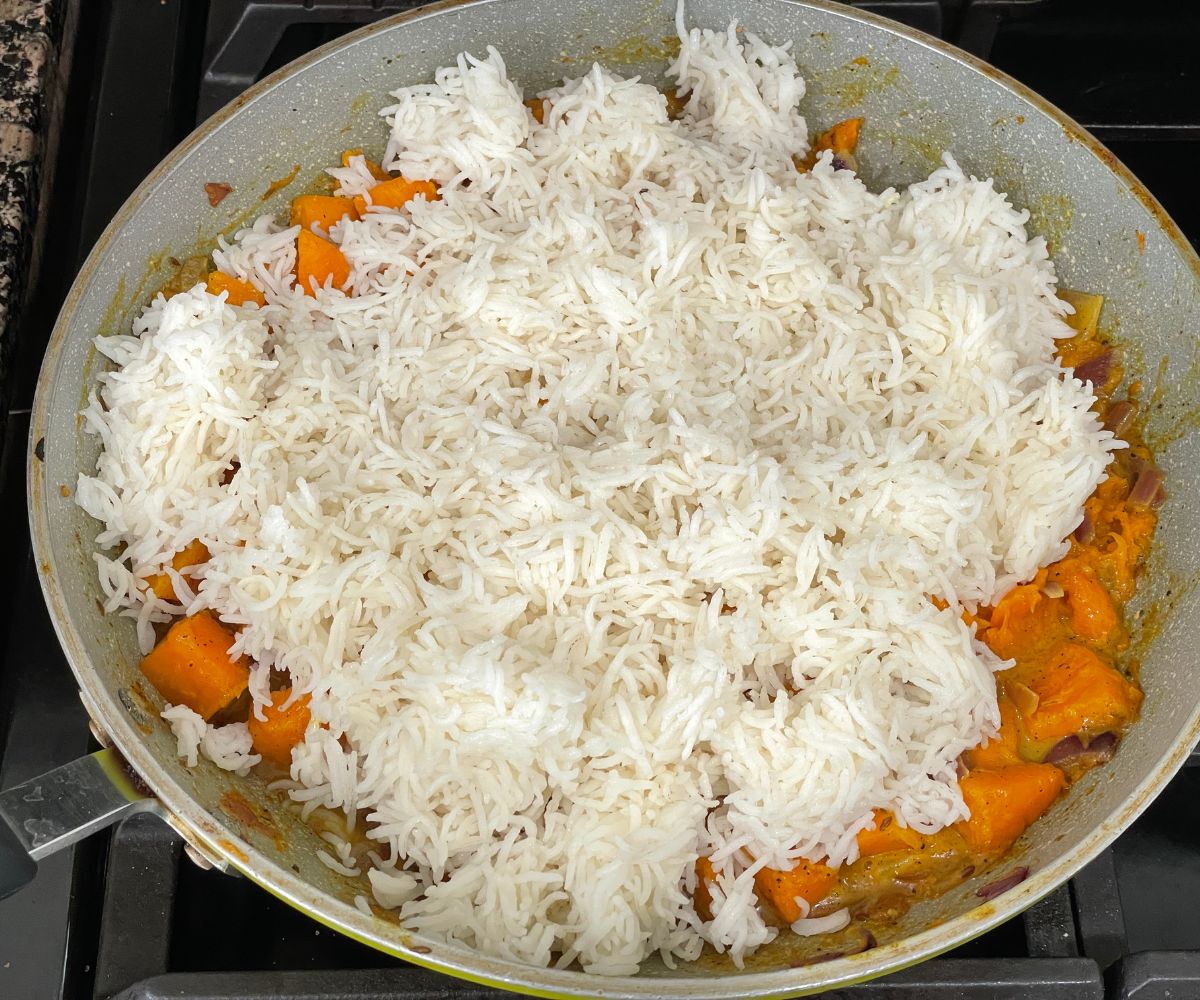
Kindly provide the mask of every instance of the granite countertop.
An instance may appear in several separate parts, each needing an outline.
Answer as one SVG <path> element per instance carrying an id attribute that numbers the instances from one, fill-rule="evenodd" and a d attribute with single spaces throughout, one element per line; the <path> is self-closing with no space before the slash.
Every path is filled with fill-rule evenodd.
<path id="1" fill-rule="evenodd" d="M 34 230 L 45 177 L 42 167 L 53 141 L 49 127 L 63 92 L 57 48 L 72 4 L 67 0 L 0 0 L 0 422 L 8 411 L 4 395 L 14 336 L 14 319 L 25 288 L 25 282 L 36 253 Z"/>

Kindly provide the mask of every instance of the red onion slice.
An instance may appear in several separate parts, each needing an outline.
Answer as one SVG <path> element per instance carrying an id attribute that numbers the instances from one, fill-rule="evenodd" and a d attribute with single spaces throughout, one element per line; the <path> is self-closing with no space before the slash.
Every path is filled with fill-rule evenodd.
<path id="1" fill-rule="evenodd" d="M 859 927 L 858 941 L 847 942 L 845 946 L 835 951 L 823 952 L 803 960 L 794 967 L 821 963 L 861 953 L 876 947 L 877 943 L 873 934 L 864 928 Z"/>
<path id="2" fill-rule="evenodd" d="M 1076 539 L 1082 544 L 1088 544 L 1095 538 L 1095 525 L 1089 513 L 1085 510 L 1083 518 L 1074 533 Z"/>
<path id="3" fill-rule="evenodd" d="M 1024 881 L 1029 876 L 1029 867 L 1021 866 L 1004 876 L 988 884 L 976 891 L 975 895 L 986 900 L 991 900 Z"/>
<path id="4" fill-rule="evenodd" d="M 1105 384 L 1112 370 L 1113 358 L 1113 352 L 1109 350 L 1076 366 L 1074 370 L 1075 377 L 1083 382 L 1090 382 L 1094 387 L 1099 388 Z"/>
<path id="5" fill-rule="evenodd" d="M 1165 477 L 1161 471 L 1152 467 L 1147 467 L 1140 472 L 1128 498 L 1130 504 L 1145 506 L 1152 506 L 1158 498 L 1161 487 Z"/>
<path id="6" fill-rule="evenodd" d="M 1128 399 L 1114 404 L 1109 410 L 1104 421 L 1105 428 L 1111 431 L 1118 437 L 1123 435 L 1133 422 L 1137 414 L 1137 406 Z"/>
<path id="7" fill-rule="evenodd" d="M 1111 732 L 1105 732 L 1095 737 L 1088 742 L 1085 753 L 1089 756 L 1097 758 L 1098 763 L 1104 763 L 1112 759 L 1118 743 L 1118 738 L 1116 734 Z"/>
<path id="8" fill-rule="evenodd" d="M 1084 753 L 1084 745 L 1078 736 L 1072 735 L 1061 740 L 1049 751 L 1044 759 L 1044 763 L 1059 763 L 1079 756 Z"/>
<path id="9" fill-rule="evenodd" d="M 1060 741 L 1049 751 L 1044 759 L 1045 763 L 1063 764 L 1068 761 L 1080 758 L 1088 758 L 1093 764 L 1101 764 L 1111 760 L 1115 752 L 1118 741 L 1117 735 L 1109 731 L 1095 736 L 1085 745 L 1079 736 L 1075 735 L 1067 737 Z"/>

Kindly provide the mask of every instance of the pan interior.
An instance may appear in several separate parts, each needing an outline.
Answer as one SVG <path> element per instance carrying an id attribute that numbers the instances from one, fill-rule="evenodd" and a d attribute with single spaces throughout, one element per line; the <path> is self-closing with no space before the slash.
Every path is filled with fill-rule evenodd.
<path id="1" fill-rule="evenodd" d="M 279 211 L 347 147 L 381 150 L 386 129 L 375 113 L 395 87 L 424 81 L 459 53 L 495 45 L 528 93 L 587 70 L 593 61 L 659 82 L 672 49 L 674 6 L 647 0 L 484 0 L 384 22 L 304 59 L 242 98 L 184 144 L 129 201 L 89 258 L 62 313 L 42 376 L 33 422 L 30 482 L 35 545 L 51 610 L 91 712 L 189 830 L 210 850 L 327 922 L 381 947 L 502 985 L 551 992 L 678 995 L 791 994 L 885 971 L 951 946 L 1029 904 L 1089 858 L 1145 805 L 1195 739 L 1200 690 L 1193 680 L 1188 624 L 1197 612 L 1200 440 L 1191 431 L 1200 413 L 1200 282 L 1196 260 L 1155 207 L 1086 137 L 991 73 L 881 21 L 820 4 L 696 0 L 688 5 L 688 23 L 721 28 L 734 19 L 774 43 L 791 41 L 809 86 L 804 109 L 812 130 L 857 113 L 867 118 L 859 158 L 862 174 L 874 189 L 922 179 L 948 149 L 970 174 L 993 176 L 1050 244 L 1063 285 L 1105 294 L 1104 321 L 1120 342 L 1150 405 L 1149 437 L 1168 476 L 1169 494 L 1150 568 L 1134 608 L 1146 698 L 1142 716 L 1111 765 L 1090 773 L 1015 849 L 1034 875 L 1018 890 L 977 908 L 980 876 L 876 934 L 881 947 L 856 956 L 791 970 L 806 945 L 788 935 L 754 955 L 743 971 L 716 957 L 671 970 L 651 960 L 639 978 L 609 982 L 574 973 L 534 970 L 430 942 L 428 953 L 406 951 L 415 941 L 382 910 L 368 918 L 353 906 L 366 883 L 337 876 L 316 858 L 323 843 L 277 792 L 204 763 L 192 770 L 181 766 L 156 693 L 139 679 L 134 631 L 129 621 L 102 614 L 92 553 L 97 527 L 72 501 L 76 476 L 94 465 L 98 446 L 75 419 L 99 364 L 91 338 L 123 330 L 178 260 L 209 248 L 215 236 L 264 211 Z M 205 182 L 228 182 L 234 192 L 213 208 L 204 195 Z M 292 180 L 264 198 L 272 183 L 294 174 Z"/>

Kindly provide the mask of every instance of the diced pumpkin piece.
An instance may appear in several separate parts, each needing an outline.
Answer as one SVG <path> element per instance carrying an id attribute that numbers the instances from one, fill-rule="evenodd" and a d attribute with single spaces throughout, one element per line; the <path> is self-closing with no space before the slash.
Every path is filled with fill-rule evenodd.
<path id="1" fill-rule="evenodd" d="M 388 180 L 389 176 L 382 168 L 379 164 L 366 157 L 361 149 L 353 149 L 344 151 L 341 155 L 341 162 L 343 167 L 350 167 L 352 159 L 357 156 L 362 156 L 365 164 L 368 170 L 375 179 L 382 181 Z"/>
<path id="2" fill-rule="evenodd" d="M 359 218 L 353 199 L 349 198 L 325 195 L 301 195 L 294 199 L 291 208 L 290 225 L 300 225 L 308 231 L 315 224 L 326 233 L 344 217 L 349 216 L 353 219 Z"/>
<path id="3" fill-rule="evenodd" d="M 223 292 L 227 293 L 227 304 L 235 306 L 240 306 L 253 303 L 260 307 L 265 306 L 266 302 L 264 294 L 251 283 L 215 270 L 208 275 L 206 283 L 207 290 L 214 295 L 218 295 Z"/>
<path id="4" fill-rule="evenodd" d="M 228 652 L 234 640 L 233 635 L 207 610 L 177 621 L 158 645 L 142 660 L 141 671 L 168 703 L 185 705 L 207 720 L 244 693 L 248 688 L 249 666 L 246 658 L 231 659 Z"/>
<path id="5" fill-rule="evenodd" d="M 832 890 L 838 879 L 838 872 L 824 863 L 800 860 L 791 870 L 783 871 L 767 868 L 759 870 L 755 875 L 755 885 L 759 897 L 772 905 L 786 922 L 791 923 L 801 918 L 802 912 L 795 899 L 803 898 L 810 906 L 820 901 Z"/>
<path id="6" fill-rule="evenodd" d="M 961 611 L 960 616 L 961 620 L 969 627 L 973 625 L 977 626 L 977 630 L 981 630 L 987 627 L 989 623 L 986 618 L 980 616 L 979 614 L 973 613 L 964 607 Z M 943 611 L 949 608 L 949 603 L 942 598 L 935 595 L 927 595 L 930 602 L 939 610 Z"/>
<path id="7" fill-rule="evenodd" d="M 832 150 L 837 153 L 853 153 L 856 149 L 862 125 L 865 120 L 861 117 L 855 117 L 835 124 L 832 128 L 818 137 L 817 144 L 819 148 Z"/>
<path id="8" fill-rule="evenodd" d="M 1021 762 L 1022 759 L 1019 752 L 1020 736 L 1017 711 L 1012 701 L 1002 693 L 999 698 L 999 705 L 1001 721 L 997 737 L 968 752 L 967 759 L 970 768 L 999 768 Z"/>
<path id="9" fill-rule="evenodd" d="M 1055 575 L 1064 592 L 1067 604 L 1070 609 L 1072 629 L 1081 640 L 1099 645 L 1107 644 L 1121 627 L 1120 616 L 1110 596 L 1092 567 L 1079 560 L 1066 560 L 1059 566 Z"/>
<path id="10" fill-rule="evenodd" d="M 1059 617 L 1064 604 L 1061 600 L 1047 597 L 1039 577 L 1034 582 L 1013 587 L 993 608 L 988 628 L 981 633 L 982 640 L 999 656 L 1006 659 L 1017 657 L 1053 640 L 1060 630 Z"/>
<path id="11" fill-rule="evenodd" d="M 547 103 L 545 99 L 541 98 L 529 98 L 524 101 L 524 105 L 529 109 L 533 117 L 538 124 L 544 124 Z"/>
<path id="12" fill-rule="evenodd" d="M 1037 744 L 1050 745 L 1070 735 L 1088 736 L 1121 729 L 1136 718 L 1143 694 L 1098 654 L 1082 644 L 1069 642 L 1058 647 L 1027 684 L 1038 696 L 1038 709 L 1021 719 L 1027 739 Z"/>
<path id="13" fill-rule="evenodd" d="M 917 832 L 901 825 L 889 811 L 877 809 L 874 812 L 875 825 L 873 829 L 861 830 L 856 837 L 860 858 L 889 852 L 920 849 L 923 843 L 923 837 Z"/>
<path id="14" fill-rule="evenodd" d="M 1157 521 L 1157 515 L 1151 508 L 1127 506 L 1117 510 L 1113 516 L 1113 531 L 1108 540 L 1111 546 L 1106 559 L 1114 595 L 1120 600 L 1130 600 L 1135 590 L 1137 573 L 1148 549 Z"/>
<path id="15" fill-rule="evenodd" d="M 978 769 L 970 772 L 960 780 L 960 789 L 970 813 L 970 818 L 954 825 L 972 851 L 982 855 L 994 856 L 1004 852 L 1053 802 L 1065 786 L 1065 776 L 1056 766 L 1045 764 L 1023 763 L 996 769 Z"/>
<path id="16" fill-rule="evenodd" d="M 423 195 L 427 201 L 439 200 L 438 186 L 435 182 L 428 180 L 411 181 L 402 177 L 397 177 L 369 189 L 370 203 L 364 197 L 356 196 L 354 200 L 355 206 L 360 215 L 365 215 L 370 205 L 387 208 L 397 209 L 402 208 L 415 197 Z"/>
<path id="17" fill-rule="evenodd" d="M 682 118 L 685 112 L 691 95 L 690 91 L 681 93 L 675 88 L 668 88 L 663 92 L 666 102 L 668 118 L 672 120 L 678 120 Z"/>
<path id="18" fill-rule="evenodd" d="M 693 896 L 694 907 L 701 919 L 706 922 L 712 920 L 712 899 L 709 887 L 716 879 L 716 874 L 709 858 L 701 856 L 697 860 L 695 866 L 697 881 Z"/>
<path id="19" fill-rule="evenodd" d="M 332 279 L 331 286 L 335 289 L 341 288 L 349 278 L 350 270 L 349 263 L 337 245 L 307 230 L 302 230 L 297 239 L 296 281 L 305 293 L 314 297 L 313 283 L 319 288 L 323 287 L 328 279 Z"/>
<path id="20" fill-rule="evenodd" d="M 292 749 L 302 741 L 311 720 L 308 695 L 302 695 L 285 708 L 284 704 L 291 695 L 290 689 L 272 692 L 272 702 L 263 709 L 265 720 L 258 719 L 255 713 L 251 711 L 247 724 L 252 740 L 254 751 L 273 764 L 283 769 L 290 768 Z"/>
<path id="21" fill-rule="evenodd" d="M 210 553 L 206 546 L 199 540 L 194 540 L 173 556 L 171 562 L 171 568 L 180 573 L 190 568 L 204 563 L 209 559 Z M 171 579 L 167 573 L 157 573 L 146 577 L 146 583 L 155 596 L 163 600 L 173 601 L 177 599 Z"/>
<path id="22" fill-rule="evenodd" d="M 1078 333 L 1086 337 L 1095 337 L 1104 300 L 1103 296 L 1061 288 L 1057 293 L 1058 298 L 1070 304 L 1075 309 L 1072 315 L 1063 317 L 1064 322 Z"/>
<path id="23" fill-rule="evenodd" d="M 860 116 L 840 122 L 816 137 L 808 153 L 803 158 L 793 158 L 797 169 L 801 172 L 811 171 L 821 153 L 831 150 L 835 156 L 853 161 L 853 155 L 856 149 L 864 119 Z"/>
<path id="24" fill-rule="evenodd" d="M 1157 520 L 1157 514 L 1153 508 L 1127 503 L 1132 487 L 1130 479 L 1111 471 L 1085 504 L 1086 515 L 1090 523 L 1093 537 L 1087 545 L 1074 545 L 1071 559 L 1087 563 L 1096 570 L 1098 578 L 1117 603 L 1127 601 L 1134 595 L 1137 573 L 1147 552 Z"/>

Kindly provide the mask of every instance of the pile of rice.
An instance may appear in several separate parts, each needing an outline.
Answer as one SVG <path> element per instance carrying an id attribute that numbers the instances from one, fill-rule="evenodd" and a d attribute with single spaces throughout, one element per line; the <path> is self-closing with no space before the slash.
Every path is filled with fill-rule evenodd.
<path id="1" fill-rule="evenodd" d="M 366 852 L 342 845 L 327 860 L 341 871 L 367 871 L 375 898 L 413 930 L 531 964 L 630 974 L 648 954 L 691 960 L 706 943 L 740 958 L 776 935 L 755 909 L 753 872 L 807 858 L 849 862 L 876 806 L 927 832 L 967 816 L 956 782 L 956 758 L 995 731 L 997 661 L 960 619 L 961 604 L 988 603 L 1060 555 L 1116 444 L 1089 410 L 1092 393 L 1054 360 L 1055 339 L 1068 334 L 1045 246 L 990 181 L 967 177 L 952 160 L 909 190 L 876 193 L 825 157 L 806 175 L 792 164 L 807 148 L 802 81 L 789 51 L 733 30 L 685 32 L 672 74 L 688 110 L 674 122 L 655 87 L 596 68 L 550 92 L 544 126 L 535 121 L 497 51 L 439 71 L 435 83 L 396 91 L 385 167 L 441 184 L 441 200 L 342 222 L 331 233 L 352 265 L 350 289 L 307 296 L 292 284 L 296 231 L 265 217 L 212 254 L 218 267 L 265 290 L 266 308 L 232 307 L 202 287 L 148 305 L 130 334 L 96 341 L 111 362 L 83 415 L 104 446 L 95 475 L 79 478 L 78 502 L 105 525 L 97 560 L 110 609 L 136 618 L 144 647 L 180 608 L 152 598 L 142 581 L 196 537 L 212 551 L 193 588 L 174 576 L 188 614 L 207 607 L 242 628 L 234 648 L 253 657 L 252 691 L 261 706 L 272 668 L 288 672 L 318 721 L 294 755 L 289 788 L 297 802 L 366 817 Z M 256 760 L 244 724 L 215 728 L 181 706 L 168 709 L 184 755 L 245 772 Z M 711 922 L 700 920 L 689 895 L 699 854 L 718 868 Z M 343 194 L 361 194 L 375 182 L 360 159 L 333 173 Z"/>

